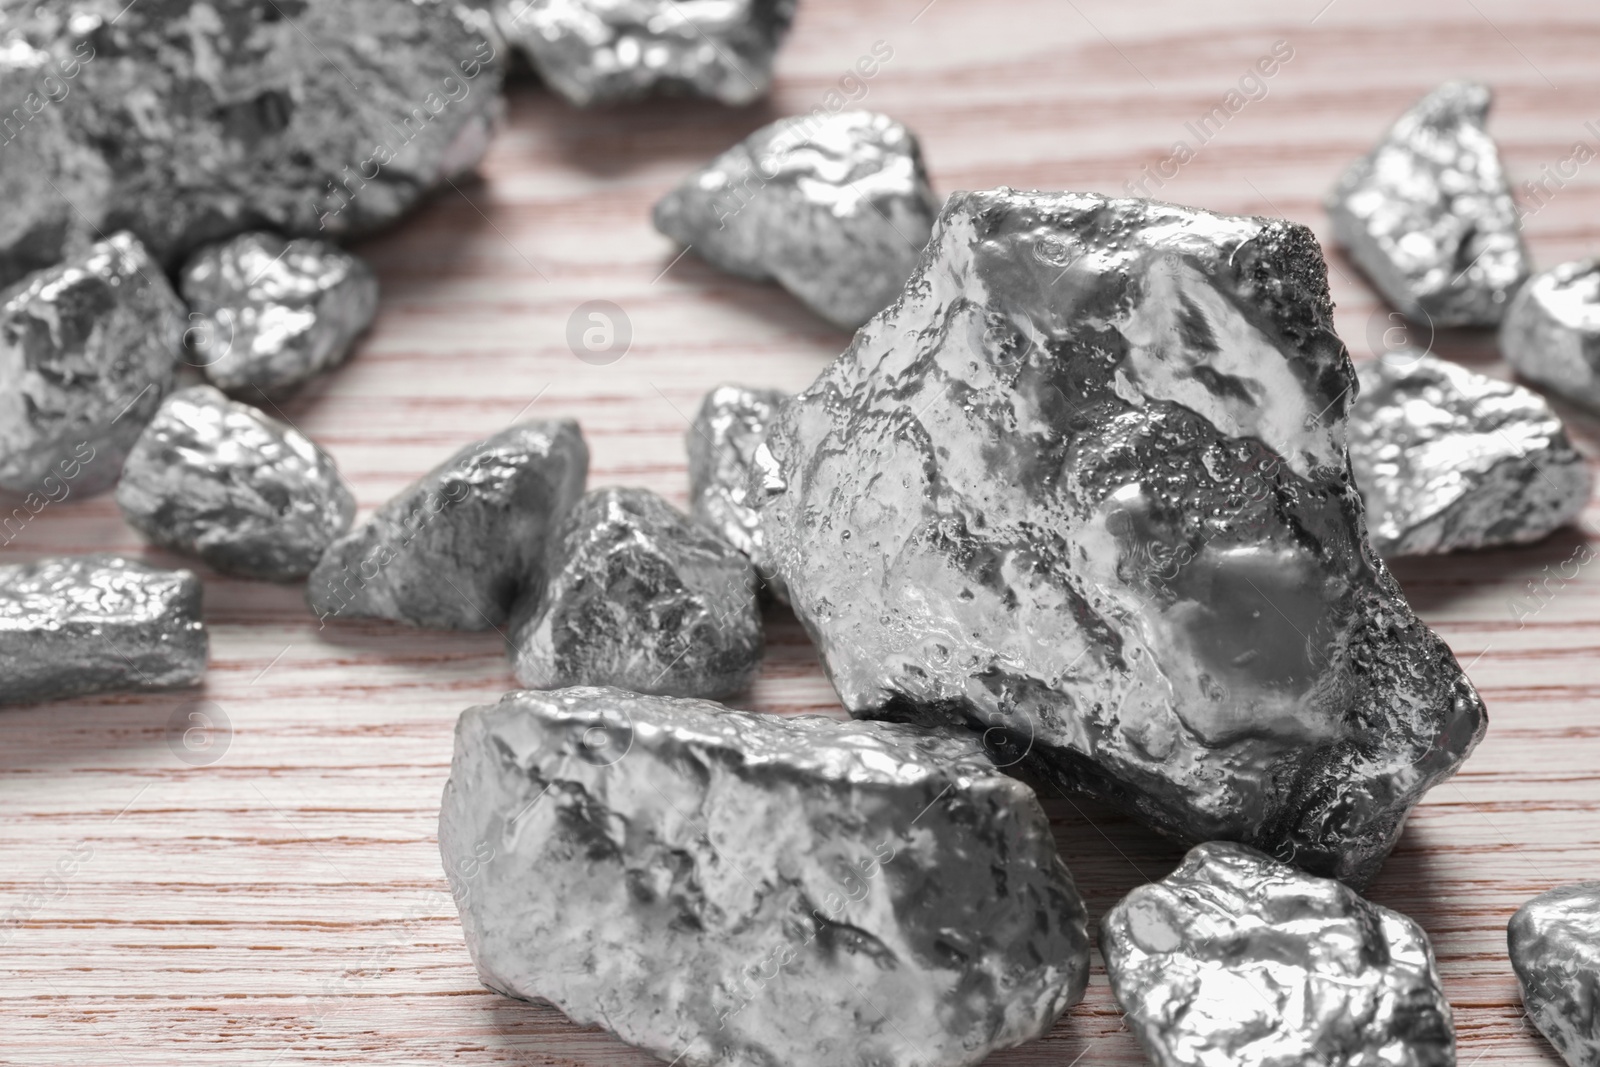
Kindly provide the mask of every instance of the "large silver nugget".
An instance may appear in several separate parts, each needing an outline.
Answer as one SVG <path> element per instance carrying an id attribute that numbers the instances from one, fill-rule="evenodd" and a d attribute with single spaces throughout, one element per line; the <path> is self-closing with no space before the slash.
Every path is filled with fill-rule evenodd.
<path id="1" fill-rule="evenodd" d="M 731 105 L 745 105 L 765 95 L 771 85 L 773 57 L 792 20 L 796 0 L 730 0 L 685 4 L 670 0 L 493 0 L 496 25 L 505 38 L 524 52 L 547 85 L 578 106 L 636 100 L 656 93 L 687 94 L 712 98 Z"/>
<path id="2" fill-rule="evenodd" d="M 775 279 L 819 315 L 840 328 L 855 330 L 898 296 L 928 238 L 939 204 L 930 189 L 916 138 L 904 126 L 881 114 L 855 110 L 831 116 L 803 115 L 765 126 L 688 178 L 654 207 L 655 227 L 727 272 L 757 280 Z"/>
<path id="3" fill-rule="evenodd" d="M 573 508 L 552 538 L 546 564 L 548 584 L 531 615 L 513 634 L 517 678 L 529 688 L 547 689 L 576 685 L 609 685 L 641 693 L 688 697 L 722 698 L 745 688 L 759 667 L 763 649 L 762 622 L 756 595 L 757 578 L 748 560 L 737 550 L 647 490 L 609 488 L 592 492 Z"/>
<path id="4" fill-rule="evenodd" d="M 182 306 L 162 272 L 132 235 L 121 233 L 95 245 L 69 263 L 38 272 L 0 294 L 0 487 L 24 493 L 37 490 L 49 479 L 61 478 L 80 494 L 96 493 L 115 484 L 126 454 L 171 387 L 175 363 L 181 352 Z"/>
<path id="5" fill-rule="evenodd" d="M 1412 614 L 1398 586 L 1362 539 L 1361 502 L 1348 475 L 1343 426 L 1355 375 L 1332 323 L 1324 264 L 1311 232 L 1287 221 L 1229 217 L 1140 200 L 1002 190 L 953 196 L 902 299 L 859 333 L 848 351 L 780 412 L 757 459 L 768 472 L 762 519 L 767 548 L 845 706 L 853 713 L 1007 733 L 1032 774 L 1103 798 L 1182 840 L 1245 840 L 1312 870 L 1359 882 L 1374 874 L 1420 795 L 1457 768 L 1485 729 L 1483 705 L 1446 646 Z"/>
<path id="6" fill-rule="evenodd" d="M 128 457 L 115 497 L 127 521 L 155 544 L 197 556 L 219 571 L 275 581 L 296 580 L 310 573 L 330 544 L 350 527 L 356 504 L 331 458 L 303 434 L 248 405 L 231 401 L 215 388 L 198 385 L 171 395 L 159 410 Z"/>
<path id="7" fill-rule="evenodd" d="M 323 622 L 335 617 L 379 617 L 435 629 L 484 630 L 503 627 L 519 597 L 536 595 L 543 585 L 545 544 L 552 530 L 584 492 L 589 454 L 577 424 L 569 419 L 521 423 L 462 450 L 377 510 L 369 519 L 331 546 L 308 580 L 307 601 Z"/>
<path id="8" fill-rule="evenodd" d="M 0 34 L 0 113 L 14 120 L 0 132 L 6 166 L 0 169 L 0 282 L 76 254 L 101 231 L 132 230 L 165 266 L 174 267 L 197 246 L 250 229 L 268 228 L 291 234 L 357 235 L 394 221 L 430 190 L 477 163 L 500 111 L 499 70 L 493 47 L 471 21 L 487 26 L 487 15 L 446 0 L 168 0 L 159 4 L 106 0 L 48 0 L 12 5 Z"/>
<path id="9" fill-rule="evenodd" d="M 1597 1067 L 1600 1063 L 1600 1002 L 1594 993 L 1600 980 L 1600 882 L 1588 882 L 1553 889 L 1530 900 L 1517 911 L 1508 925 L 1508 946 L 1510 959 L 1519 981 L 1523 1003 L 1533 1021 L 1572 1067 Z"/>
<path id="10" fill-rule="evenodd" d="M 256 232 L 204 248 L 184 266 L 179 287 L 194 316 L 187 335 L 195 363 L 215 386 L 245 399 L 280 396 L 345 361 L 353 342 L 371 323 L 378 306 L 378 283 L 371 269 L 357 257 L 328 242 L 305 238 L 289 241 L 275 234 Z"/>
<path id="11" fill-rule="evenodd" d="M 208 643 L 201 615 L 201 582 L 190 570 L 162 570 L 122 558 L 89 556 L 46 559 L 33 563 L 0 566 L 0 704 L 51 700 L 108 691 L 165 689 L 198 685 L 205 673 Z"/>
<path id="12" fill-rule="evenodd" d="M 1600 258 L 1563 264 L 1533 277 L 1514 298 L 1501 329 L 1500 343 L 1505 358 L 1520 375 L 1590 409 L 1600 411 Z"/>
<path id="13" fill-rule="evenodd" d="M 769 424 L 789 394 L 776 390 L 724 384 L 707 393 L 689 430 L 685 434 L 689 466 L 691 511 L 694 518 L 723 537 L 752 561 L 765 582 L 774 578 L 765 564 L 759 514 L 753 494 L 758 490 L 752 483 L 755 451 L 764 441 Z"/>
<path id="14" fill-rule="evenodd" d="M 1408 917 L 1368 902 L 1338 881 L 1310 876 L 1244 846 L 1212 842 L 1193 849 L 1171 876 L 1131 891 L 1102 921 L 1101 946 L 1113 991 L 1135 1035 L 1158 1067 L 1284 1067 L 1291 1064 L 1312 1067 L 1455 1067 L 1453 1013 L 1443 993 L 1427 934 Z"/>
<path id="15" fill-rule="evenodd" d="M 1409 317 L 1441 326 L 1490 326 L 1498 324 L 1530 269 L 1517 213 L 1495 144 L 1484 127 L 1492 96 L 1486 85 L 1451 81 L 1428 94 L 1401 117 L 1372 152 L 1348 168 L 1326 200 L 1337 240 L 1390 302 Z"/>
<path id="16" fill-rule="evenodd" d="M 1394 351 L 1359 367 L 1360 393 L 1350 410 L 1349 445 L 1352 470 L 1366 505 L 1369 540 L 1384 558 L 1534 542 L 1579 516 L 1589 498 L 1594 479 L 1583 456 L 1575 450 L 1562 423 L 1544 399 L 1528 389 L 1483 375 L 1415 350 Z"/>
<path id="17" fill-rule="evenodd" d="M 548 999 L 580 1025 L 602 1025 L 625 1041 L 688 1067 L 835 1066 L 957 1067 L 1043 1034 L 1085 988 L 1088 966 L 1084 909 L 1032 791 L 996 772 L 975 740 L 902 726 L 750 714 L 703 702 L 639 696 L 613 689 L 573 689 L 549 693 L 516 693 L 462 715 L 440 818 L 440 847 L 478 973 L 487 986 L 513 996 Z"/>

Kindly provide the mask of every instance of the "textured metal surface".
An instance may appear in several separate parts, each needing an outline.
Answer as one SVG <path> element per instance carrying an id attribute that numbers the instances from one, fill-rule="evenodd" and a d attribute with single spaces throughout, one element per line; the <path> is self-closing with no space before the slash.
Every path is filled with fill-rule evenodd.
<path id="1" fill-rule="evenodd" d="M 196 386 L 170 395 L 130 452 L 115 496 L 126 520 L 155 544 L 195 555 L 219 571 L 279 582 L 303 578 L 313 569 L 331 543 L 349 529 L 356 503 L 331 458 L 303 434 L 248 405 L 233 401 L 211 386 Z"/>
<path id="2" fill-rule="evenodd" d="M 756 595 L 757 578 L 748 560 L 737 550 L 647 490 L 610 488 L 592 492 L 574 507 L 551 540 L 546 563 L 548 584 L 535 609 L 517 628 L 513 636 L 516 675 L 525 686 L 542 689 L 581 685 L 614 686 L 639 693 L 719 699 L 740 691 L 756 673 L 763 651 L 762 623 Z"/>
<path id="3" fill-rule="evenodd" d="M 685 434 L 689 468 L 691 511 L 694 518 L 714 531 L 749 558 L 766 587 L 772 589 L 776 576 L 766 564 L 759 518 L 753 495 L 759 487 L 752 485 L 754 455 L 778 409 L 790 395 L 778 390 L 723 384 L 706 395 L 689 430 Z"/>
<path id="4" fill-rule="evenodd" d="M 114 485 L 125 455 L 170 388 L 181 345 L 182 307 L 163 274 L 136 239 L 124 232 L 95 245 L 69 263 L 38 272 L 0 294 L 0 487 L 24 493 L 47 490 L 55 481 L 69 483 L 73 492 L 86 495 Z"/>
<path id="5" fill-rule="evenodd" d="M 761 129 L 693 174 L 655 206 L 655 227 L 725 271 L 757 280 L 775 279 L 819 315 L 841 328 L 855 329 L 895 299 L 927 241 L 939 205 L 929 186 L 917 140 L 904 126 L 881 114 L 855 110 L 830 116 L 811 114 L 780 120 Z"/>
<path id="6" fill-rule="evenodd" d="M 1533 277 L 1516 295 L 1502 325 L 1500 341 L 1504 356 L 1519 374 L 1593 410 L 1600 410 L 1600 259 L 1565 263 Z"/>
<path id="7" fill-rule="evenodd" d="M 685 1065 L 940 1067 L 979 1063 L 990 1051 L 1041 1036 L 1086 987 L 1088 964 L 1084 909 L 1032 791 L 997 772 L 974 739 L 894 725 L 750 714 L 703 702 L 639 696 L 609 688 L 508 695 L 499 705 L 469 709 L 461 718 L 440 818 L 440 848 L 479 975 L 489 987 L 519 997 L 548 999 L 581 1025 L 602 1025 L 629 1043 Z"/>
<path id="8" fill-rule="evenodd" d="M 202 584 L 187 570 L 163 570 L 120 558 L 89 556 L 46 559 L 33 563 L 0 566 L 0 704 L 49 700 L 109 691 L 162 689 L 197 685 L 206 671 L 208 639 L 201 617 Z"/>
<path id="9" fill-rule="evenodd" d="M 1577 517 L 1588 501 L 1594 480 L 1586 462 L 1573 446 L 1559 418 L 1543 398 L 1529 390 L 1405 348 L 1359 367 L 1360 392 L 1350 411 L 1348 439 L 1352 469 L 1367 509 L 1368 536 L 1374 548 L 1385 558 L 1537 541 Z"/>
<path id="10" fill-rule="evenodd" d="M 1508 949 L 1528 1015 L 1572 1067 L 1597 1067 L 1600 1063 L 1600 999 L 1596 998 L 1596 982 L 1600 975 L 1600 882 L 1589 882 L 1556 888 L 1531 899 L 1517 911 L 1508 926 Z"/>
<path id="11" fill-rule="evenodd" d="M 1108 913 L 1102 923 L 1101 946 L 1113 990 L 1130 1026 L 1158 1067 L 1373 1067 L 1454 1067 L 1456 1060 L 1451 1008 L 1441 988 L 1430 942 L 1421 927 L 1401 914 L 1370 903 L 1337 881 L 1310 876 L 1240 844 L 1210 843 L 1192 849 L 1178 869 L 1162 881 L 1137 887 Z"/>
<path id="12" fill-rule="evenodd" d="M 0 39 L 0 98 L 11 117 L 0 175 L 0 282 L 77 253 L 101 231 L 132 230 L 168 268 L 201 244 L 260 227 L 296 234 L 360 234 L 392 222 L 433 186 L 476 165 L 500 110 L 498 68 L 490 42 L 467 23 L 475 14 L 450 0 L 271 0 L 169 0 L 130 4 L 123 0 L 44 0 L 9 4 Z"/>
<path id="13" fill-rule="evenodd" d="M 398 495 L 330 548 L 308 579 L 307 602 L 323 622 L 336 617 L 379 617 L 435 629 L 485 630 L 504 626 L 518 597 L 537 594 L 543 583 L 545 549 L 549 533 L 584 492 L 589 454 L 576 421 L 551 420 L 521 423 L 463 449 Z"/>
<path id="14" fill-rule="evenodd" d="M 1336 238 L 1391 304 L 1413 319 L 1441 326 L 1490 326 L 1498 324 L 1530 269 L 1518 215 L 1496 147 L 1485 128 L 1491 90 L 1474 82 L 1450 82 L 1429 93 L 1398 120 L 1375 149 L 1346 170 L 1326 200 Z"/>
<path id="15" fill-rule="evenodd" d="M 246 399 L 281 395 L 344 361 L 355 338 L 367 328 L 378 307 L 378 283 L 370 268 L 359 258 L 325 241 L 306 238 L 289 240 L 272 233 L 253 232 L 201 249 L 183 268 L 179 288 L 194 317 L 188 335 L 192 360 L 215 386 Z"/>
<path id="16" fill-rule="evenodd" d="M 523 51 L 545 82 L 569 101 L 580 106 L 634 100 L 658 93 L 709 97 L 731 105 L 748 104 L 765 95 L 770 87 L 773 57 L 792 20 L 796 0 L 718 0 L 686 4 L 671 0 L 492 0 L 496 26 L 508 41 Z"/>
<path id="17" fill-rule="evenodd" d="M 853 713 L 1009 733 L 1018 765 L 1062 788 L 1090 792 L 1183 840 L 1245 840 L 1314 871 L 1360 882 L 1373 875 L 1420 795 L 1457 768 L 1485 729 L 1484 707 L 1446 646 L 1412 614 L 1399 587 L 1361 537 L 1361 503 L 1348 477 L 1343 425 L 1355 374 L 1332 325 L 1323 263 L 1312 233 L 1299 225 L 1091 195 L 997 192 L 952 196 L 904 298 L 858 333 L 853 346 L 779 413 L 757 458 L 767 477 L 761 517 L 768 550 L 844 704 Z"/>

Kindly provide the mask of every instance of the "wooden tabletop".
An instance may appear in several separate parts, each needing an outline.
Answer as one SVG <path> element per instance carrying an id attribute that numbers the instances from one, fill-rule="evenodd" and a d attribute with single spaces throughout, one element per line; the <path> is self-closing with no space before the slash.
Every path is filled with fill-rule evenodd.
<path id="1" fill-rule="evenodd" d="M 878 41 L 893 54 L 852 98 L 915 129 L 939 190 L 1009 186 L 1118 192 L 1163 161 L 1279 41 L 1293 55 L 1154 193 L 1220 211 L 1287 216 L 1329 233 L 1319 199 L 1344 164 L 1368 148 L 1398 112 L 1438 82 L 1467 75 L 1489 81 L 1498 95 L 1491 126 L 1518 183 L 1556 172 L 1580 141 L 1600 151 L 1600 12 L 1569 0 L 931 0 L 804 0 L 769 102 L 741 111 L 687 101 L 578 113 L 526 81 L 511 86 L 508 121 L 476 179 L 444 192 L 392 233 L 361 246 L 384 284 L 378 322 L 348 367 L 284 405 L 283 414 L 333 452 L 367 511 L 456 449 L 524 415 L 577 416 L 594 452 L 591 485 L 638 484 L 685 503 L 685 417 L 718 381 L 802 388 L 847 342 L 777 289 L 723 277 L 652 231 L 650 205 L 689 169 L 773 118 L 818 107 Z M 436 854 L 436 816 L 457 712 L 515 686 L 497 635 L 419 633 L 371 622 L 317 628 L 298 590 L 204 573 L 213 662 L 202 692 L 93 698 L 0 711 L 0 917 L 0 1050 L 0 1064 L 647 1064 L 650 1058 L 555 1012 L 486 993 L 475 980 Z M 1456 1017 L 1463 1066 L 1558 1062 L 1524 1021 L 1505 952 L 1504 923 L 1532 894 L 1600 871 L 1600 566 L 1558 576 L 1588 534 L 1571 530 L 1536 547 L 1408 564 L 1397 570 L 1414 605 L 1453 647 L 1490 706 L 1490 733 L 1461 774 L 1421 804 L 1370 896 L 1419 920 L 1432 936 Z M 1097 917 L 1129 888 L 1170 870 L 1178 850 L 1092 804 L 1049 801 L 1061 849 Z M 1096 957 L 1089 992 L 1044 1041 L 995 1056 L 993 1064 L 1140 1064 Z M 142 549 L 107 497 L 49 505 L 0 558 L 120 549 L 176 566 L 178 558 Z M 1526 222 L 1540 267 L 1600 250 L 1600 161 L 1571 170 Z M 765 670 L 738 705 L 781 712 L 839 710 L 793 617 L 773 611 Z M 616 302 L 632 322 L 632 349 L 606 367 L 578 361 L 564 339 L 573 308 L 595 298 Z M 1332 259 L 1339 329 L 1359 358 L 1393 325 L 1346 260 Z M 219 724 L 214 762 L 191 766 L 175 756 L 167 728 L 198 700 Z M 1491 337 L 1436 338 L 1439 353 L 1503 375 Z M 1525 602 L 1527 582 L 1549 575 L 1548 594 Z M 1574 419 L 1592 452 L 1600 423 Z"/>

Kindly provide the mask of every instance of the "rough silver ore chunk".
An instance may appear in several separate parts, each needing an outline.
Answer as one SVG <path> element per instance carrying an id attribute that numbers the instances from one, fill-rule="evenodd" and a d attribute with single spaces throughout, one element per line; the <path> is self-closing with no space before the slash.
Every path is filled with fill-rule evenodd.
<path id="1" fill-rule="evenodd" d="M 895 725 L 743 713 L 708 703 L 585 687 L 549 693 L 516 693 L 462 715 L 440 818 L 440 847 L 478 974 L 487 986 L 512 996 L 549 1000 L 580 1025 L 601 1025 L 629 1043 L 689 1067 L 834 1066 L 953 1067 L 980 1063 L 990 1052 L 1042 1036 L 1085 989 L 1088 965 L 1084 907 L 1053 843 L 1045 814 L 1029 788 L 998 773 L 974 739 Z"/>
<path id="2" fill-rule="evenodd" d="M 1600 977 L 1600 881 L 1560 887 L 1535 897 L 1520 908 L 1507 926 L 1509 955 L 1520 984 L 1523 1003 L 1532 1020 L 1572 1067 L 1600 1067 L 1600 1002 L 1595 993 Z"/>
<path id="3" fill-rule="evenodd" d="M 0 203 L 0 282 L 76 254 L 102 231 L 132 230 L 164 265 L 175 268 L 195 247 L 247 230 L 265 228 L 292 234 L 357 235 L 394 221 L 437 184 L 476 165 L 502 107 L 495 49 L 469 21 L 488 19 L 448 0 L 166 0 L 158 4 L 105 0 L 45 0 L 10 5 L 0 36 L 0 98 L 12 120 L 0 130 Z"/>
<path id="4" fill-rule="evenodd" d="M 881 114 L 855 110 L 831 116 L 803 115 L 765 126 L 688 178 L 654 207 L 657 230 L 689 247 L 721 270 L 756 280 L 774 279 L 834 326 L 854 330 L 890 303 L 899 293 L 928 238 L 939 205 L 930 188 L 916 137 L 904 126 Z"/>
<path id="5" fill-rule="evenodd" d="M 1408 317 L 1442 326 L 1496 326 L 1530 270 L 1518 215 L 1494 142 L 1484 128 L 1492 94 L 1485 85 L 1456 81 L 1439 87 L 1412 107 L 1394 125 L 1373 152 L 1348 168 L 1326 200 L 1336 238 L 1383 295 Z"/>
<path id="6" fill-rule="evenodd" d="M 1370 543 L 1384 558 L 1534 542 L 1577 517 L 1589 499 L 1594 479 L 1582 455 L 1575 450 L 1560 419 L 1541 396 L 1519 386 L 1483 375 L 1415 350 L 1401 349 L 1359 367 L 1360 392 L 1350 411 L 1349 446 L 1352 470 L 1366 507 Z"/>
<path id="7" fill-rule="evenodd" d="M 1456 1067 L 1452 1010 L 1442 991 L 1427 934 L 1408 917 L 1368 902 L 1338 881 L 1310 876 L 1239 844 L 1211 843 L 1195 847 L 1171 876 L 1131 891 L 1102 921 L 1101 946 L 1112 988 L 1132 1030 L 1158 1067 L 1284 1067 L 1291 1064 L 1312 1067 Z"/>
<path id="8" fill-rule="evenodd" d="M 161 271 L 134 237 L 121 233 L 96 244 L 70 262 L 38 272 L 0 294 L 0 487 L 23 493 L 46 489 L 58 479 L 79 495 L 98 492 L 115 484 L 125 455 L 170 389 L 183 331 L 182 306 Z M 0 167 L 0 187 L 4 184 L 5 167 Z"/>
<path id="9" fill-rule="evenodd" d="M 1590 409 L 1600 411 L 1600 258 L 1563 264 L 1532 278 L 1516 295 L 1502 325 L 1500 341 L 1504 356 L 1520 375 Z"/>
<path id="10" fill-rule="evenodd" d="M 672 0 L 492 0 L 496 26 L 510 43 L 522 51 L 547 84 L 570 102 L 579 106 L 637 100 L 658 93 L 703 96 L 732 105 L 745 105 L 767 94 L 771 82 L 773 57 L 792 21 L 796 0 L 720 0 L 716 2 L 685 4 Z"/>
<path id="11" fill-rule="evenodd" d="M 1323 261 L 1311 232 L 1296 224 L 1090 195 L 1000 191 L 953 196 L 902 299 L 860 332 L 847 352 L 780 412 L 757 459 L 767 478 L 761 517 L 768 550 L 846 708 L 858 716 L 957 724 L 1008 737 L 1020 771 L 1100 797 L 1182 840 L 1244 840 L 1315 871 L 1359 882 L 1373 875 L 1420 795 L 1457 768 L 1486 728 L 1483 705 L 1446 646 L 1412 614 L 1397 584 L 1362 539 L 1361 502 L 1349 476 L 1343 425 L 1355 374 L 1332 325 Z"/>
<path id="12" fill-rule="evenodd" d="M 198 685 L 204 676 L 209 641 L 201 616 L 202 584 L 191 571 L 158 569 L 118 557 L 58 557 L 32 563 L 0 566 L 0 704 L 43 701 L 109 691 L 163 689 Z"/>
<path id="13" fill-rule="evenodd" d="M 357 257 L 327 242 L 306 238 L 288 240 L 272 233 L 254 232 L 204 248 L 184 265 L 179 288 L 194 317 L 187 335 L 195 363 L 215 386 L 246 399 L 280 396 L 344 361 L 355 339 L 368 327 L 378 307 L 378 283 L 371 269 Z"/>
<path id="14" fill-rule="evenodd" d="M 169 396 L 126 460 L 115 498 L 127 521 L 155 544 L 195 555 L 219 571 L 280 582 L 299 579 L 310 573 L 331 543 L 349 529 L 356 506 L 332 459 L 303 434 L 248 405 L 232 401 L 211 386 L 196 386 Z"/>
<path id="15" fill-rule="evenodd" d="M 764 566 L 765 557 L 753 483 L 755 450 L 764 442 L 769 424 L 788 395 L 782 391 L 724 384 L 706 394 L 690 430 L 686 431 L 692 516 L 747 556 L 767 583 L 773 577 Z"/>
<path id="16" fill-rule="evenodd" d="M 333 617 L 379 617 L 435 629 L 486 630 L 504 626 L 517 599 L 536 596 L 543 585 L 545 544 L 552 530 L 583 494 L 589 455 L 577 423 L 567 419 L 523 422 L 462 450 L 377 510 L 369 519 L 331 546 L 308 579 L 307 600 L 324 624 Z"/>
<path id="17" fill-rule="evenodd" d="M 529 688 L 548 689 L 577 685 L 606 685 L 646 694 L 720 699 L 744 689 L 758 669 L 764 647 L 755 571 L 740 552 L 647 490 L 610 488 L 589 493 L 567 516 L 551 540 L 545 567 L 548 583 L 531 613 L 514 634 L 516 677 Z"/>

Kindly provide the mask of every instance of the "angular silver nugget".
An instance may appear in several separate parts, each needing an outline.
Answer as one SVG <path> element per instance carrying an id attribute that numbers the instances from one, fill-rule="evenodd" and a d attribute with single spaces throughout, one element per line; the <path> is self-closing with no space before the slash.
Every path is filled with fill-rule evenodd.
<path id="1" fill-rule="evenodd" d="M 329 618 L 378 617 L 434 629 L 487 630 L 504 626 L 518 598 L 537 595 L 544 583 L 544 557 L 548 535 L 583 494 L 589 455 L 577 423 L 567 419 L 523 422 L 462 450 L 377 510 L 370 518 L 331 546 L 308 579 L 307 601 L 325 624 Z"/>
<path id="2" fill-rule="evenodd" d="M 0 294 L 0 487 L 23 493 L 47 490 L 52 478 L 68 482 L 73 492 L 89 495 L 116 483 L 124 457 L 171 387 L 175 364 L 181 352 L 182 306 L 159 268 L 133 236 L 121 232 L 67 263 L 38 272 Z"/>
<path id="3" fill-rule="evenodd" d="M 602 1025 L 624 1041 L 687 1067 L 840 1067 L 959 1067 L 1043 1034 L 1084 991 L 1088 967 L 1085 911 L 1032 790 L 996 771 L 975 739 L 896 725 L 742 713 L 709 703 L 588 688 L 518 694 L 462 714 L 440 817 L 440 848 L 478 974 L 488 987 L 513 996 L 549 1000 L 580 1025 Z"/>
<path id="4" fill-rule="evenodd" d="M 1600 882 L 1588 882 L 1553 889 L 1530 900 L 1520 908 L 1508 924 L 1508 946 L 1510 959 L 1519 981 L 1523 1003 L 1531 1019 L 1572 1067 L 1600 1067 L 1600 1003 L 1595 996 L 1596 981 L 1600 979 Z"/>
<path id="5" fill-rule="evenodd" d="M 1244 846 L 1217 842 L 1195 847 L 1171 876 L 1133 890 L 1102 920 L 1101 945 L 1113 991 L 1138 1039 L 1158 1067 L 1282 1067 L 1296 1063 L 1314 1067 L 1456 1067 L 1452 1010 L 1442 991 L 1428 935 L 1408 917 L 1368 902 L 1338 881 L 1310 876 Z"/>
<path id="6" fill-rule="evenodd" d="M 128 523 L 157 545 L 196 555 L 218 571 L 274 581 L 293 581 L 309 574 L 332 542 L 350 528 L 356 504 L 331 458 L 300 432 L 248 405 L 232 401 L 211 386 L 196 386 L 173 394 L 164 403 L 127 458 L 115 497 Z"/>
<path id="7" fill-rule="evenodd" d="M 773 576 L 763 567 L 765 556 L 752 482 L 755 452 L 765 439 L 767 428 L 789 393 L 725 383 L 707 394 L 685 438 L 688 456 L 692 515 L 748 557 L 766 581 Z"/>
<path id="8" fill-rule="evenodd" d="M 1336 238 L 1389 302 L 1409 317 L 1441 326 L 1492 326 L 1498 324 L 1530 269 L 1515 205 L 1495 145 L 1485 128 L 1492 93 L 1484 84 L 1451 81 L 1428 94 L 1398 120 L 1375 149 L 1346 170 L 1326 201 Z"/>
<path id="9" fill-rule="evenodd" d="M 201 616 L 201 582 L 191 571 L 163 570 L 116 557 L 85 556 L 47 559 L 32 563 L 0 566 L 0 704 L 43 701 L 110 691 L 165 689 L 198 685 L 205 673 L 209 640 Z"/>
<path id="10" fill-rule="evenodd" d="M 1600 258 L 1563 264 L 1532 278 L 1514 298 L 1501 329 L 1500 342 L 1504 357 L 1522 377 L 1553 390 L 1572 401 L 1593 410 L 1600 410 Z"/>
<path id="11" fill-rule="evenodd" d="M 703 96 L 732 105 L 745 105 L 767 94 L 771 82 L 773 57 L 792 20 L 796 0 L 730 0 L 685 4 L 670 0 L 492 0 L 496 26 L 506 39 L 523 52 L 547 84 L 576 106 L 637 100 L 658 93 Z"/>
<path id="12" fill-rule="evenodd" d="M 432 189 L 477 164 L 500 112 L 500 71 L 486 30 L 488 14 L 448 0 L 171 0 L 158 4 L 78 0 L 8 5 L 6 24 L 0 28 L 0 99 L 11 122 L 0 126 L 0 204 L 0 284 L 80 252 L 102 232 L 130 229 L 165 267 L 176 268 L 195 247 L 248 230 L 267 228 L 293 235 L 359 235 L 395 221 Z"/>
<path id="13" fill-rule="evenodd" d="M 1359 367 L 1360 393 L 1350 410 L 1348 441 L 1352 470 L 1366 506 L 1369 542 L 1384 558 L 1535 542 L 1580 515 L 1589 498 L 1594 478 L 1583 456 L 1575 450 L 1560 419 L 1543 398 L 1531 391 L 1414 350 L 1397 350 Z"/>
<path id="14" fill-rule="evenodd" d="M 739 551 L 647 490 L 607 488 L 589 494 L 573 508 L 553 535 L 546 559 L 547 587 L 521 610 L 532 614 L 512 634 L 518 681 L 531 688 L 548 689 L 579 685 L 607 685 L 645 694 L 713 698 L 729 697 L 747 685 L 759 667 L 763 649 L 762 622 L 756 595 L 757 578 L 748 560 Z"/>
<path id="15" fill-rule="evenodd" d="M 690 177 L 655 205 L 654 226 L 723 270 L 753 280 L 775 280 L 830 323 L 853 331 L 896 298 L 928 239 L 939 206 L 927 178 L 916 138 L 906 127 L 881 114 L 855 110 L 830 116 L 811 114 L 780 120 L 759 130 Z"/>
<path id="16" fill-rule="evenodd" d="M 255 231 L 202 249 L 184 265 L 179 288 L 192 313 L 187 337 L 191 359 L 218 388 L 247 400 L 281 396 L 345 360 L 355 339 L 370 325 L 378 306 L 378 283 L 370 268 L 359 258 L 328 242 L 306 238 L 289 240 L 275 234 Z"/>
<path id="17" fill-rule="evenodd" d="M 1002 190 L 953 196 L 906 293 L 775 419 L 758 460 L 767 477 L 761 519 L 768 552 L 844 704 L 854 715 L 967 726 L 1010 738 L 1019 769 L 1097 796 L 1184 840 L 1244 840 L 1315 871 L 1359 882 L 1375 873 L 1415 801 L 1462 762 L 1486 727 L 1483 705 L 1444 644 L 1420 622 L 1362 536 L 1361 503 L 1348 474 L 1343 425 L 1355 374 L 1333 327 L 1321 252 L 1308 229 L 1288 222 L 1227 216 L 1140 200 Z"/>

